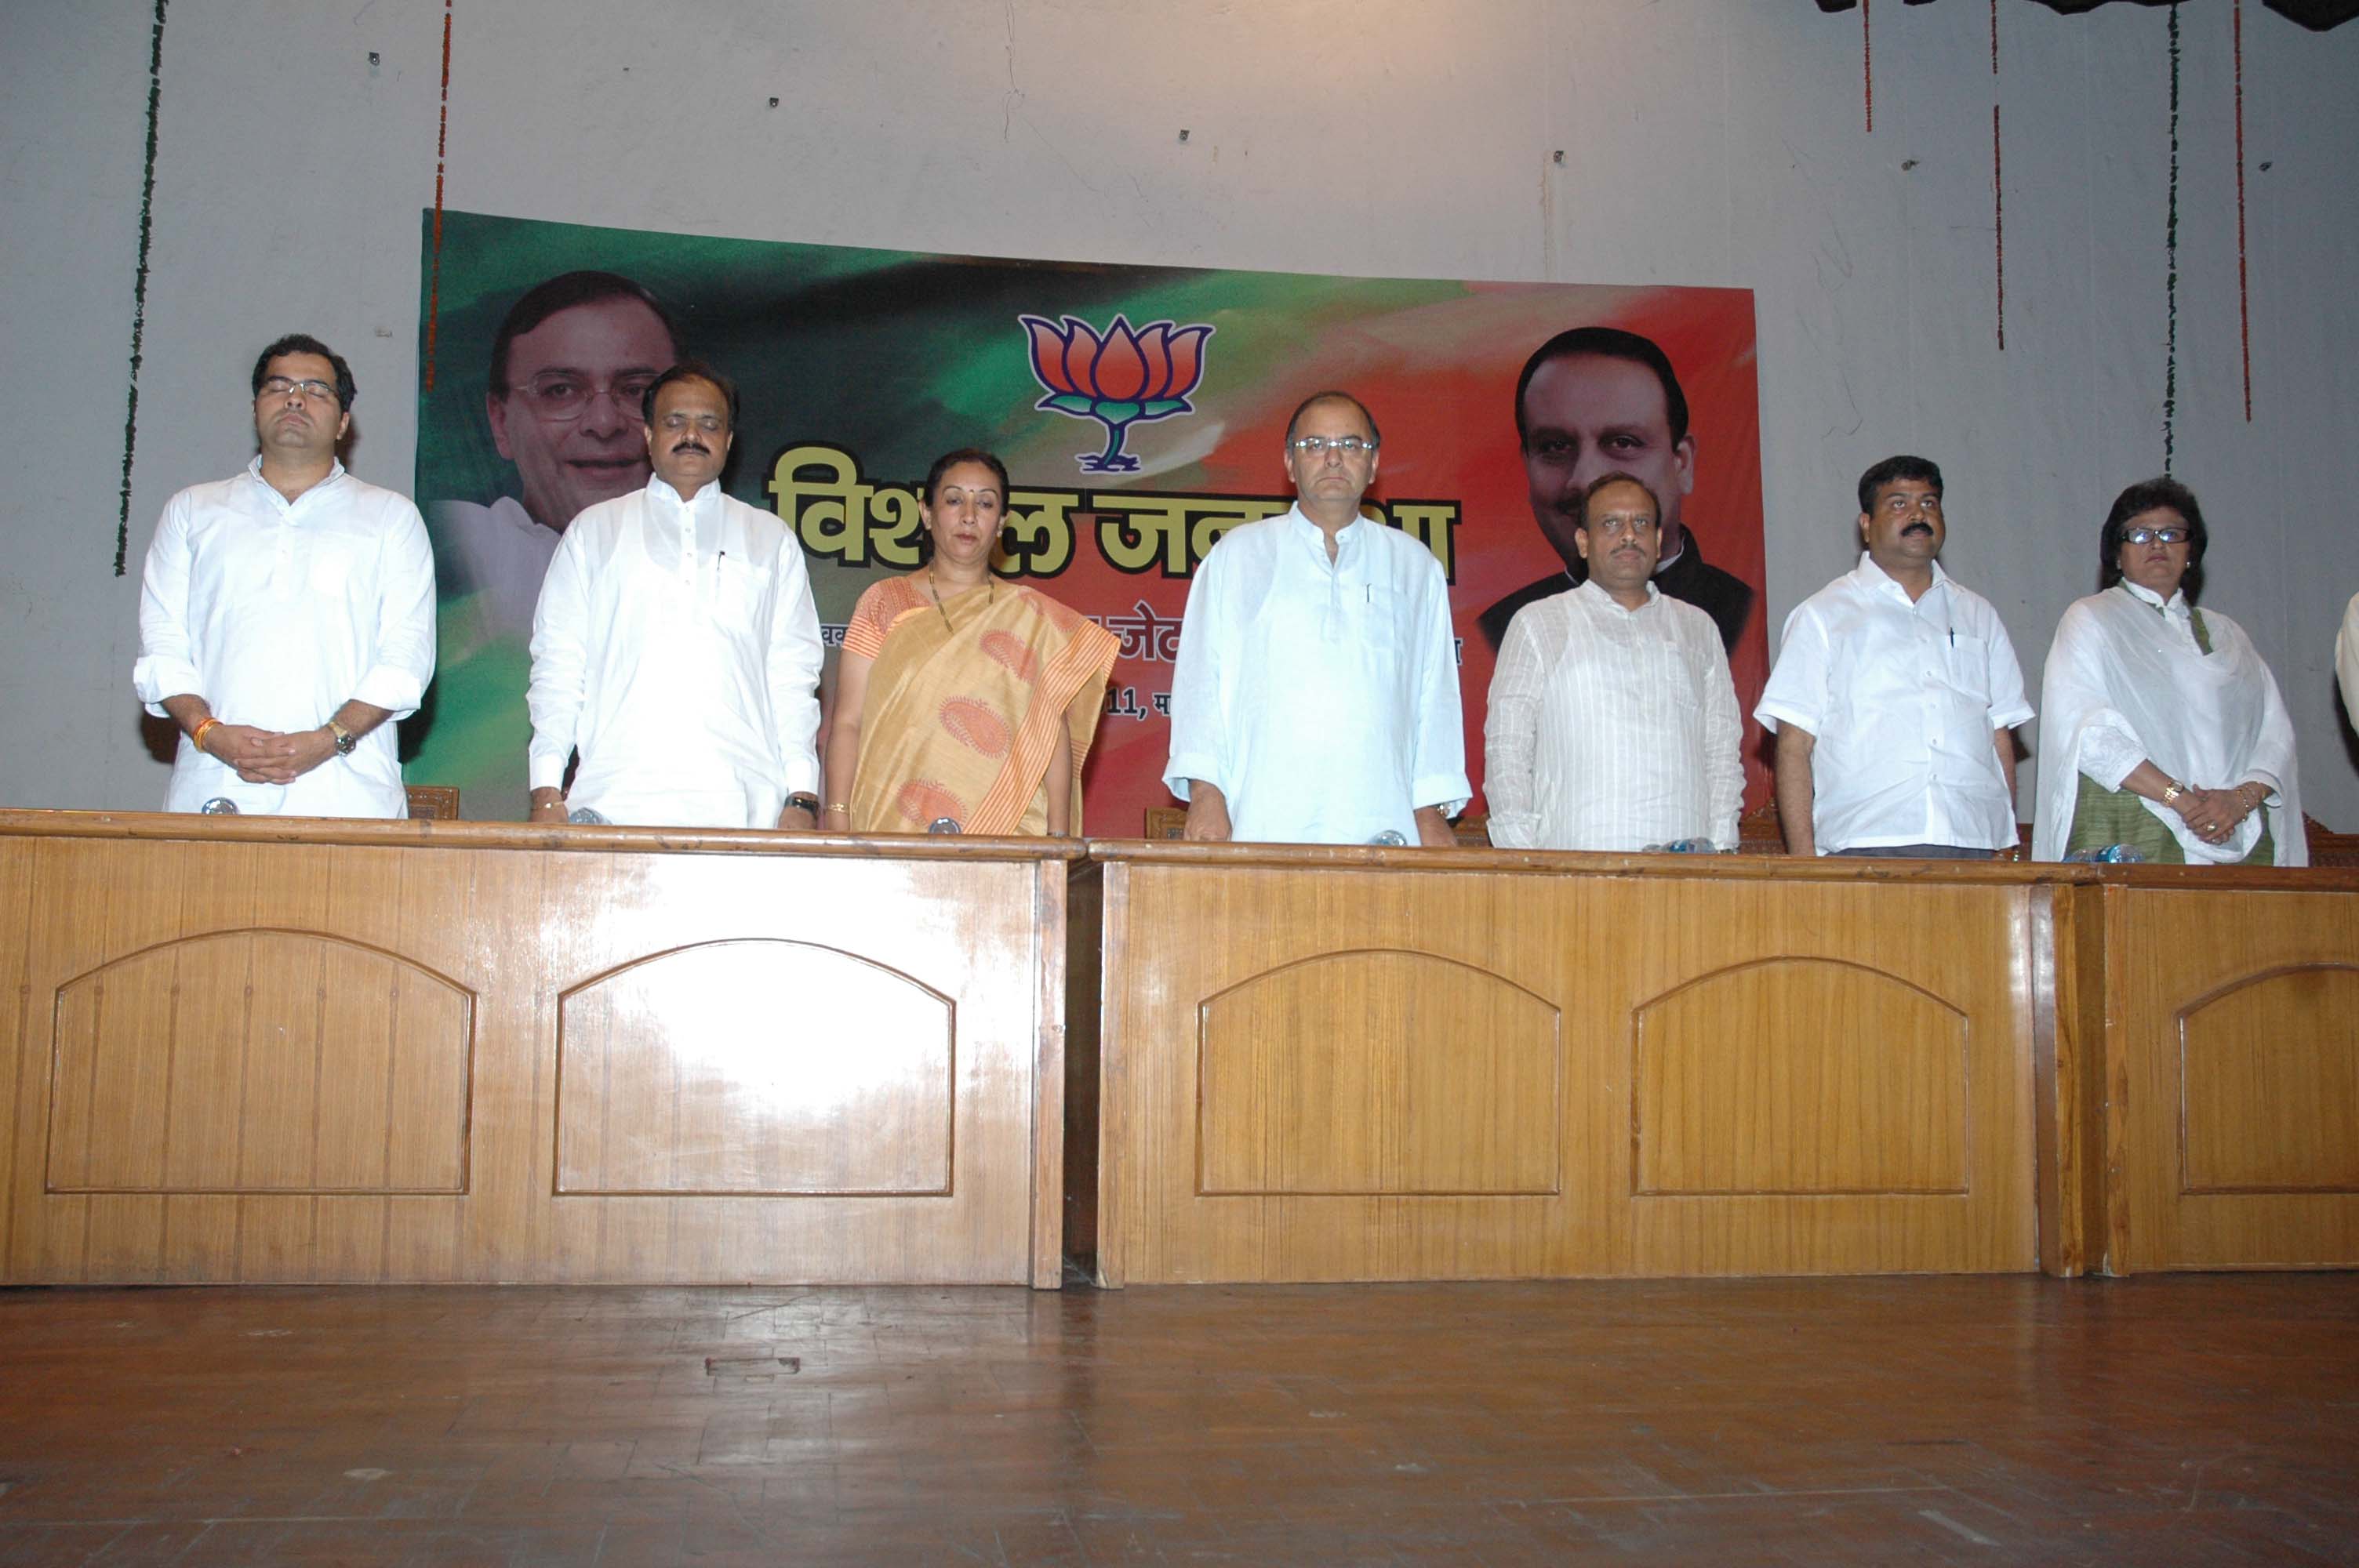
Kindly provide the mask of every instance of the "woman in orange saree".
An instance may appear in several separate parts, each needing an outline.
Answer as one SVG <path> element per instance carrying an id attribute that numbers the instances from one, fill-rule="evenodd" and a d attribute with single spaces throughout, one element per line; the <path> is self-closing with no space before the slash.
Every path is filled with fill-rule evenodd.
<path id="1" fill-rule="evenodd" d="M 1005 466 L 991 453 L 965 448 L 935 460 L 921 491 L 921 517 L 931 550 L 920 570 L 875 583 L 862 595 L 846 629 L 825 766 L 822 830 L 880 833 L 1077 835 L 1082 831 L 1081 773 L 1099 720 L 1118 641 L 1103 628 L 1029 586 L 998 581 L 990 568 L 1010 489 Z"/>

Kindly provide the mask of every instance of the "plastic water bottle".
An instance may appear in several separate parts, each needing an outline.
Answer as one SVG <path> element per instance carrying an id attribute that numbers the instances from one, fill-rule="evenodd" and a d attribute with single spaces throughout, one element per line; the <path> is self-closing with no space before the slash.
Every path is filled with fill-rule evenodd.
<path id="1" fill-rule="evenodd" d="M 1387 829 L 1380 831 L 1367 841 L 1372 845 L 1382 847 L 1405 847 L 1408 841 L 1406 836 L 1397 829 Z"/>
<path id="2" fill-rule="evenodd" d="M 2144 863 L 2145 856 L 2134 847 L 2125 843 L 2116 843 L 2100 847 L 2088 847 L 2069 853 L 2066 859 L 2070 862 L 2127 864 Z"/>
<path id="3" fill-rule="evenodd" d="M 609 825 L 608 820 L 593 809 L 584 806 L 573 807 L 569 813 L 568 819 L 570 823 L 579 825 Z"/>
<path id="4" fill-rule="evenodd" d="M 225 796 L 208 799 L 200 808 L 201 815 L 239 815 L 239 808 L 234 801 Z"/>

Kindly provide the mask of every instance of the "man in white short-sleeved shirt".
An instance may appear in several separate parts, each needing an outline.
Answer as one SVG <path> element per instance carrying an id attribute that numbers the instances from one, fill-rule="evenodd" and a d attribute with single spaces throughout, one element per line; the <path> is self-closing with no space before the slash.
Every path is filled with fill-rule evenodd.
<path id="1" fill-rule="evenodd" d="M 1789 853 L 1983 859 L 2017 844 L 2014 728 L 2032 718 L 2017 660 L 1995 608 L 1943 573 L 1937 559 L 1946 537 L 1940 470 L 1921 457 L 1896 456 L 1872 466 L 1859 481 L 1859 526 L 1864 551 L 1857 567 L 1797 607 L 1787 620 L 1777 658 L 1755 717 L 1776 734 L 1777 800 Z"/>
<path id="2" fill-rule="evenodd" d="M 1359 505 L 1376 471 L 1379 436 L 1368 410 L 1347 393 L 1324 392 L 1305 400 L 1288 424 L 1283 457 L 1299 498 L 1288 513 L 1231 529 L 1207 555 L 1190 584 L 1172 689 L 1168 786 L 1188 804 L 1189 839 L 1452 845 L 1450 819 L 1468 800 L 1455 652 L 1445 578 L 1430 549 L 1405 533 L 1363 516 Z"/>
<path id="3" fill-rule="evenodd" d="M 269 345 L 251 373 L 258 457 L 239 475 L 179 492 L 166 506 L 144 567 L 135 689 L 150 712 L 173 719 L 182 732 L 165 803 L 170 811 L 393 818 L 408 814 L 393 722 L 417 709 L 435 669 L 435 575 L 425 527 L 409 499 L 351 476 L 337 459 L 355 391 L 349 365 L 316 338 L 293 333 Z"/>

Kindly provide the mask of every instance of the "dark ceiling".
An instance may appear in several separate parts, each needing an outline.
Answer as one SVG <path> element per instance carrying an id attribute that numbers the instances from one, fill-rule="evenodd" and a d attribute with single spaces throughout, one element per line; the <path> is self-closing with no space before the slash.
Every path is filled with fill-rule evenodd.
<path id="1" fill-rule="evenodd" d="M 2261 0 L 2270 10 L 2313 30 L 2325 31 L 2359 16 L 2359 0 Z M 2060 14 L 2078 15 L 2107 4 L 2136 4 L 2158 6 L 2173 4 L 2176 0 L 2037 0 Z M 1815 0 L 1822 12 L 1843 12 L 1855 8 L 1859 0 Z M 1908 5 L 1930 4 L 1932 0 L 1904 0 Z"/>

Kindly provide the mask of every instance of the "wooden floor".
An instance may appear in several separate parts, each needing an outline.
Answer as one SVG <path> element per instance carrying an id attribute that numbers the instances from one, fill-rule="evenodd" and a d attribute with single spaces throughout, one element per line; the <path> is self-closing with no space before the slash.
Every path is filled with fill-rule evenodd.
<path id="1" fill-rule="evenodd" d="M 2060 1281 L 2037 1277 L 1128 1290 L 241 1289 L 0 1292 L 0 1563 L 778 1564 L 783 1563 L 2359 1563 L 2359 1276 L 2285 1275 Z"/>

